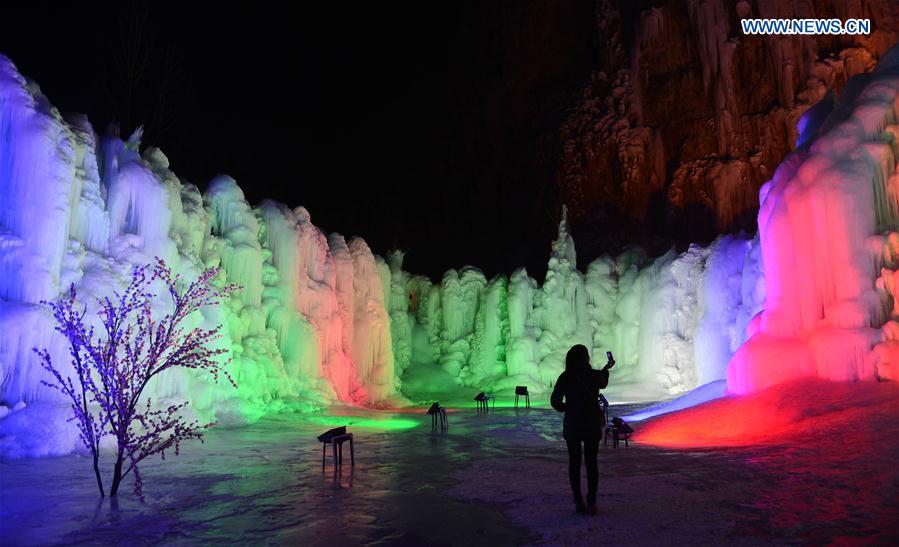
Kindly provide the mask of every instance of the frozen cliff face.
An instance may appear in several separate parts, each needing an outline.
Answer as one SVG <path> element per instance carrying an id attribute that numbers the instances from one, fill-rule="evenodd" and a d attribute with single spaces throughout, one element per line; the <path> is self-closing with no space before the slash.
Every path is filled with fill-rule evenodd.
<path id="1" fill-rule="evenodd" d="M 685 391 L 702 381 L 721 377 L 736 340 L 744 337 L 743 311 L 756 308 L 743 299 L 758 282 L 746 280 L 740 264 L 751 244 L 737 237 L 651 262 L 638 249 L 595 260 L 584 273 L 577 269 L 577 256 L 565 209 L 550 251 L 546 278 L 540 284 L 523 270 L 489 280 L 473 266 L 447 272 L 439 284 L 402 270 L 402 253 L 393 253 L 388 263 L 372 253 L 363 240 L 325 234 L 313 224 L 308 211 L 271 202 L 250 205 L 236 181 L 224 175 L 213 179 L 204 195 L 174 175 L 163 152 L 150 147 L 140 154 L 140 131 L 124 142 L 114 132 L 99 138 L 83 116 L 63 120 L 33 84 L 26 83 L 5 58 L 0 71 L 0 177 L 3 208 L 0 259 L 0 355 L 2 403 L 41 401 L 58 397 L 39 383 L 44 375 L 30 349 L 48 346 L 57 362 L 66 363 L 66 348 L 37 302 L 55 297 L 73 282 L 86 304 L 125 285 L 131 266 L 161 257 L 188 280 L 206 267 L 222 266 L 221 283 L 237 283 L 243 288 L 222 305 L 191 318 L 195 325 L 222 325 L 237 390 L 213 384 L 187 371 L 176 371 L 150 386 L 152 397 L 191 399 L 193 409 L 227 419 L 252 417 L 291 400 L 319 403 L 336 400 L 370 405 L 391 398 L 411 379 L 406 393 L 414 397 L 423 377 L 435 389 L 467 387 L 495 391 L 526 383 L 536 392 L 548 390 L 564 366 L 565 354 L 573 344 L 586 344 L 600 365 L 606 351 L 614 351 L 619 362 L 618 379 L 653 393 Z M 723 290 L 727 298 L 711 298 Z"/>
<path id="2" fill-rule="evenodd" d="M 354 329 L 352 355 L 356 373 L 366 393 L 361 401 L 382 401 L 395 392 L 394 360 L 390 335 L 390 321 L 387 311 L 387 300 L 384 294 L 389 295 L 390 273 L 386 263 L 379 257 L 374 256 L 365 241 L 360 238 L 353 238 L 349 243 L 349 248 L 353 261 L 353 290 L 355 311 L 352 325 L 347 327 Z"/>
<path id="3" fill-rule="evenodd" d="M 441 307 L 440 358 L 441 365 L 447 373 L 454 377 L 458 376 L 462 368 L 468 365 L 471 352 L 471 343 L 476 324 L 475 320 L 487 281 L 482 272 L 472 267 L 467 267 L 458 272 L 452 269 L 444 274 L 439 291 Z"/>
<path id="4" fill-rule="evenodd" d="M 827 98 L 802 117 L 800 145 L 760 192 L 759 236 L 731 235 L 652 259 L 638 248 L 595 259 L 580 272 L 567 210 L 563 208 L 557 234 L 550 246 L 546 277 L 540 282 L 522 269 L 489 280 L 475 267 L 447 271 L 439 283 L 403 271 L 401 252 L 381 260 L 362 239 L 323 234 L 306 209 L 268 202 L 252 207 L 235 181 L 223 175 L 212 180 L 205 195 L 173 174 L 164 153 L 151 147 L 139 154 L 139 131 L 126 142 L 113 133 L 99 138 L 83 117 L 62 118 L 6 58 L 0 62 L 0 405 L 58 399 L 40 383 L 44 375 L 30 348 L 47 347 L 57 363 L 66 363 L 67 350 L 38 301 L 57 297 L 71 282 L 88 305 L 126 284 L 131 267 L 160 256 L 187 280 L 209 266 L 222 266 L 221 281 L 243 286 L 222 305 L 191 317 L 192 325 L 222 325 L 238 390 L 180 370 L 149 386 L 152 397 L 190 400 L 195 411 L 225 417 L 251 417 L 297 400 L 307 405 L 337 400 L 368 405 L 456 390 L 509 392 L 515 385 L 527 385 L 536 393 L 551 389 L 573 344 L 585 344 L 598 367 L 612 350 L 618 363 L 612 388 L 643 398 L 679 393 L 726 378 L 732 392 L 752 391 L 796 376 L 815 375 L 833 379 L 896 378 L 899 355 L 899 308 L 895 298 L 899 260 L 899 183 L 896 156 L 899 53 L 887 54 L 875 72 L 850 79 L 839 99 Z M 662 31 L 660 13 L 651 12 L 641 39 L 650 41 Z"/>
<path id="5" fill-rule="evenodd" d="M 576 269 L 576 253 L 567 220 L 567 208 L 563 207 L 557 238 L 552 244 L 546 277 L 540 291 L 535 293 L 534 306 L 529 320 L 539 330 L 538 345 L 538 361 L 539 367 L 537 374 L 543 385 L 551 385 L 563 370 L 565 354 L 574 344 L 593 345 L 590 324 L 587 312 L 587 295 L 584 284 L 584 275 Z"/>
<path id="6" fill-rule="evenodd" d="M 899 225 L 896 185 L 896 140 L 899 109 L 899 48 L 892 48 L 872 74 L 857 76 L 850 80 L 825 121 L 807 125 L 817 133 L 804 138 L 807 144 L 789 156 L 762 190 L 759 229 L 767 290 L 764 311 L 748 326 L 754 335 L 738 351 L 728 369 L 728 388 L 736 393 L 751 392 L 794 377 L 811 376 L 840 380 L 896 378 L 897 362 L 894 300 L 892 231 Z"/>
<path id="7" fill-rule="evenodd" d="M 755 230 L 758 191 L 798 141 L 797 123 L 805 111 L 832 91 L 840 92 L 850 77 L 868 71 L 899 38 L 899 9 L 892 0 L 798 2 L 771 0 L 667 0 L 645 8 L 619 0 L 603 0 L 596 3 L 597 62 L 582 91 L 578 105 L 561 127 L 562 159 L 555 179 L 561 200 L 570 205 L 573 223 L 583 236 L 585 224 L 600 211 L 624 224 L 643 224 L 648 211 L 659 217 L 648 221 L 666 227 L 681 241 L 712 238 L 714 234 L 740 229 Z M 780 36 L 744 35 L 739 25 L 740 18 L 833 18 L 870 17 L 873 33 L 863 36 Z M 596 238 L 604 237 L 602 230 L 596 230 Z"/>
<path id="8" fill-rule="evenodd" d="M 488 283 L 482 296 L 482 303 L 476 315 L 474 333 L 468 367 L 464 371 L 463 382 L 469 385 L 493 385 L 507 377 L 506 358 L 506 345 L 509 338 L 508 280 L 502 276 L 497 276 Z"/>
<path id="9" fill-rule="evenodd" d="M 645 382 L 653 377 L 658 378 L 666 389 L 676 391 L 695 386 L 697 382 L 693 360 L 693 337 L 701 314 L 699 308 L 699 294 L 706 278 L 704 274 L 710 250 L 692 245 L 688 251 L 677 257 L 670 253 L 658 259 L 642 273 L 642 288 L 643 292 L 640 328 L 639 379 Z"/>
<path id="10" fill-rule="evenodd" d="M 628 396 L 647 397 L 679 393 L 725 377 L 727 362 L 746 337 L 747 316 L 755 314 L 764 298 L 764 282 L 758 258 L 758 241 L 739 236 L 722 236 L 705 248 L 695 245 L 680 255 L 671 252 L 653 261 L 637 248 L 613 257 L 600 257 L 590 264 L 585 275 L 576 268 L 576 253 L 564 209 L 557 236 L 551 246 L 547 275 L 542 285 L 520 268 L 507 279 L 501 276 L 487 282 L 478 270 L 449 271 L 437 287 L 419 278 L 409 282 L 414 353 L 408 371 L 415 378 L 430 377 L 440 381 L 477 390 L 502 391 L 524 384 L 536 392 L 549 390 L 564 367 L 565 355 L 574 344 L 586 344 L 597 368 L 605 363 L 605 351 L 613 351 L 617 362 L 612 390 L 623 387 Z"/>
<path id="11" fill-rule="evenodd" d="M 409 306 L 414 294 L 409 274 L 402 270 L 403 258 L 403 251 L 395 250 L 388 256 L 389 278 L 389 287 L 385 299 L 389 304 L 388 311 L 390 319 L 390 333 L 394 360 L 397 376 L 401 376 L 407 367 L 411 364 L 413 356 L 413 326 L 415 319 Z"/>
<path id="12" fill-rule="evenodd" d="M 326 239 L 305 210 L 268 202 L 254 209 L 234 180 L 222 175 L 211 182 L 205 195 L 176 177 L 162 151 L 150 147 L 140 154 L 140 130 L 125 142 L 113 131 L 100 138 L 83 116 L 61 117 L 34 83 L 27 82 L 7 58 L 0 56 L 0 289 L 0 400 L 10 408 L 19 402 L 58 400 L 58 394 L 39 383 L 45 376 L 30 348 L 45 347 L 65 370 L 68 350 L 39 301 L 55 298 L 73 282 L 90 313 L 96 299 L 126 286 L 131 266 L 162 258 L 188 281 L 205 267 L 222 266 L 221 283 L 237 283 L 243 288 L 226 302 L 190 318 L 191 325 L 224 325 L 222 342 L 233 362 L 229 367 L 239 389 L 217 385 L 188 371 L 172 371 L 148 387 L 148 394 L 156 399 L 190 399 L 193 411 L 223 419 L 250 418 L 292 400 L 308 405 L 335 399 L 368 404 L 392 396 L 395 384 L 388 307 L 390 272 L 359 238 L 347 243 L 337 233 Z M 165 313 L 166 301 L 159 299 L 157 313 Z"/>
<path id="13" fill-rule="evenodd" d="M 724 236 L 716 240 L 710 245 L 705 263 L 705 280 L 696 296 L 696 305 L 701 310 L 698 322 L 693 332 L 693 361 L 698 386 L 724 378 L 724 365 L 744 341 L 746 324 L 740 321 L 741 310 L 748 307 L 752 314 L 756 304 L 750 300 L 754 293 L 746 295 L 743 290 L 743 283 L 751 284 L 754 291 L 758 286 L 760 273 L 754 269 L 754 263 L 746 261 L 754 242 L 739 236 Z"/>
<path id="14" fill-rule="evenodd" d="M 73 185 L 76 173 L 76 137 L 58 113 L 41 94 L 35 83 L 27 84 L 7 58 L 0 58 L 0 87 L 4 90 L 3 99 L 0 103 L 0 139 L 0 178 L 4 182 L 0 188 L 3 258 L 0 264 L 0 296 L 6 300 L 34 303 L 58 293 L 63 260 L 68 244 L 69 219 L 74 205 L 80 205 L 80 188 Z"/>

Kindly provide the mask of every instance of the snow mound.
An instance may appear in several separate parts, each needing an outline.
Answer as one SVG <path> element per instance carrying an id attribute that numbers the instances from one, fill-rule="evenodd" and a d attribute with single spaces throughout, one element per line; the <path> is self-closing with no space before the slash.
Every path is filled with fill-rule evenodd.
<path id="1" fill-rule="evenodd" d="M 782 383 L 762 391 L 747 395 L 735 395 L 705 403 L 682 411 L 664 415 L 647 422 L 637 429 L 635 437 L 641 443 L 671 447 L 741 446 L 763 443 L 788 443 L 802 433 L 846 434 L 849 443 L 852 428 L 866 428 L 864 416 L 872 410 L 894 415 L 899 407 L 899 385 L 893 382 L 835 382 L 814 378 L 808 378 Z"/>

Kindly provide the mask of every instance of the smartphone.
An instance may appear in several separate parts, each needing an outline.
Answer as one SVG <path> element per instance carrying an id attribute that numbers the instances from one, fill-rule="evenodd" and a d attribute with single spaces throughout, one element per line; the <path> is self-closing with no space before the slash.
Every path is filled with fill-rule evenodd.
<path id="1" fill-rule="evenodd" d="M 612 359 L 613 361 L 613 356 L 611 351 L 607 351 L 606 353 L 607 355 L 607 359 L 611 361 Z"/>

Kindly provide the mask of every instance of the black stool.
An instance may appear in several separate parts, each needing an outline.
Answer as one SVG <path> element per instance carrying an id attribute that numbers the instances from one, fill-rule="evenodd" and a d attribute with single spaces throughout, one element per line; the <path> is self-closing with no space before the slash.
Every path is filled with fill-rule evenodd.
<path id="1" fill-rule="evenodd" d="M 525 398 L 526 408 L 530 408 L 529 398 L 529 394 L 527 386 L 516 386 L 515 391 L 515 407 L 517 410 L 519 403 L 519 399 L 522 395 Z"/>
<path id="2" fill-rule="evenodd" d="M 634 430 L 623 420 L 617 417 L 612 419 L 611 426 L 606 427 L 603 443 L 603 447 L 607 446 L 609 438 L 611 438 L 613 443 L 613 447 L 617 448 L 621 440 L 624 440 L 626 448 L 628 445 L 628 441 Z"/>
<path id="3" fill-rule="evenodd" d="M 354 466 L 354 452 L 353 433 L 346 433 L 346 426 L 332 429 L 317 437 L 322 444 L 323 448 L 322 465 L 324 470 L 326 463 L 326 455 L 327 445 L 330 444 L 332 448 L 335 470 L 336 471 L 338 466 L 342 465 L 342 446 L 345 441 L 349 441 L 350 445 L 351 466 Z"/>
<path id="4" fill-rule="evenodd" d="M 427 412 L 432 418 L 432 431 L 437 429 L 438 418 L 439 420 L 441 431 L 448 430 L 448 421 L 445 407 L 441 407 L 437 401 L 430 406 Z"/>
<path id="5" fill-rule="evenodd" d="M 493 404 L 495 409 L 495 396 L 491 396 L 487 395 L 483 392 L 480 392 L 474 399 L 477 403 L 477 411 L 479 415 L 482 411 L 485 414 L 489 412 L 489 407 L 488 405 L 491 400 L 493 400 Z"/>

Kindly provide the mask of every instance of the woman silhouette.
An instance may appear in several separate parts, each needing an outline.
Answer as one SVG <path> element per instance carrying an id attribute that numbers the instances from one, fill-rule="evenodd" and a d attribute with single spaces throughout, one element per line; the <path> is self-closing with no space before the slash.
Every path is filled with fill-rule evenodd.
<path id="1" fill-rule="evenodd" d="M 567 444 L 569 456 L 569 479 L 577 512 L 583 514 L 597 514 L 596 500 L 598 481 L 597 453 L 604 423 L 604 415 L 598 402 L 599 390 L 608 386 L 609 370 L 616 363 L 611 357 L 603 370 L 595 370 L 591 367 L 587 348 L 582 345 L 575 345 L 567 353 L 565 370 L 559 376 L 551 397 L 551 404 L 557 411 L 564 412 L 563 436 Z M 588 486 L 586 505 L 580 489 L 581 443 L 583 443 Z"/>

